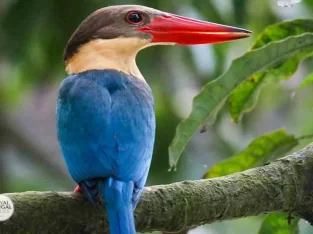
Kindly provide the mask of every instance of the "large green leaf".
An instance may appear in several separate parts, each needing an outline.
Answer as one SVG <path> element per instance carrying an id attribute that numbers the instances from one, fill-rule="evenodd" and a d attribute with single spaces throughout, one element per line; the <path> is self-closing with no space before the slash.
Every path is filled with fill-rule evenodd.
<path id="1" fill-rule="evenodd" d="M 293 36 L 281 41 L 275 42 L 261 48 L 249 52 L 239 58 L 234 60 L 227 72 L 217 79 L 205 85 L 200 93 L 194 98 L 192 110 L 190 116 L 178 125 L 174 139 L 169 148 L 169 160 L 171 168 L 175 168 L 179 158 L 188 142 L 201 124 L 208 119 L 213 120 L 220 109 L 226 101 L 231 93 L 240 83 L 257 73 L 274 67 L 277 63 L 302 51 L 313 51 L 313 34 L 308 33 L 297 36 Z"/>
<path id="2" fill-rule="evenodd" d="M 274 213 L 266 215 L 264 219 L 260 229 L 259 234 L 298 234 L 299 232 L 299 227 L 298 222 L 299 224 L 299 218 L 292 218 L 289 220 L 288 214 L 284 213 Z"/>
<path id="3" fill-rule="evenodd" d="M 298 144 L 298 140 L 292 135 L 288 135 L 284 130 L 279 130 L 274 132 L 267 134 L 257 138 L 250 143 L 247 148 L 246 148 L 233 157 L 227 159 L 222 162 L 215 165 L 204 175 L 204 178 L 210 178 L 222 176 L 231 174 L 237 172 L 243 171 L 253 167 L 259 166 L 265 163 L 271 159 L 281 156 L 285 154 L 291 149 Z"/>
<path id="4" fill-rule="evenodd" d="M 261 89 L 267 84 L 275 83 L 283 79 L 291 77 L 296 71 L 300 62 L 312 54 L 312 50 L 305 50 L 300 53 L 298 53 L 284 61 L 282 61 L 269 69 L 253 75 L 234 90 L 228 100 L 229 108 L 233 121 L 238 122 L 244 113 L 251 111 L 256 105 Z M 252 49 L 253 50 L 264 46 L 271 42 L 281 40 L 287 37 L 302 34 L 306 32 L 313 32 L 313 20 L 297 20 L 289 22 L 285 22 L 269 26 L 260 35 Z"/>

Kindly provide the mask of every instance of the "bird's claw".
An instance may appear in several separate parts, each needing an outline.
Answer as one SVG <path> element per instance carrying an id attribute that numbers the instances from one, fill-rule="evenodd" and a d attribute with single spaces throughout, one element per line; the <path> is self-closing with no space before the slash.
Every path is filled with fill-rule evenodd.
<path id="1" fill-rule="evenodd" d="M 77 192 L 82 193 L 82 191 L 79 185 L 77 185 L 74 190 L 74 192 Z"/>

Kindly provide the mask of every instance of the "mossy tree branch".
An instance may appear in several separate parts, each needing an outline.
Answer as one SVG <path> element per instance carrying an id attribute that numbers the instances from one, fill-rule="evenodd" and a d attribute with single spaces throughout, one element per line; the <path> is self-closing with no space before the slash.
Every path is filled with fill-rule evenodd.
<path id="1" fill-rule="evenodd" d="M 281 211 L 291 212 L 313 223 L 313 144 L 298 152 L 270 163 L 264 166 L 227 176 L 208 180 L 188 181 L 166 185 L 153 186 L 146 189 L 135 213 L 137 230 L 143 232 L 158 230 L 159 231 L 174 232 L 187 228 L 217 221 L 233 219 L 261 214 L 266 212 Z M 82 195 L 69 192 L 60 193 L 56 192 L 27 192 L 23 193 L 5 194 L 13 199 L 16 211 L 9 221 L 0 223 L 0 233 L 8 233 L 12 234 L 19 233 L 82 233 L 103 233 L 108 231 L 104 210 L 98 205 L 92 205 L 85 201 Z"/>

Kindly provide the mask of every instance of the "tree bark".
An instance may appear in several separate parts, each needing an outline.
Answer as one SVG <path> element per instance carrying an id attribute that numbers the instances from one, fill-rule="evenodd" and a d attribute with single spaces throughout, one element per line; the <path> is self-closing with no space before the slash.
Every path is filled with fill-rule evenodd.
<path id="1" fill-rule="evenodd" d="M 219 221 L 257 215 L 269 212 L 278 211 L 290 212 L 309 221 L 312 225 L 313 219 L 313 144 L 302 150 L 291 155 L 280 159 L 263 166 L 227 176 L 207 180 L 187 181 L 166 185 L 147 187 L 135 212 L 137 231 L 144 232 L 156 231 L 175 232 L 192 227 Z M 8 221 L 0 222 L 0 234 L 52 233 L 98 234 L 108 232 L 104 209 L 99 205 L 90 205 L 81 195 L 70 192 L 26 192 L 20 193 L 4 194 L 11 198 L 15 206 L 15 213 Z"/>

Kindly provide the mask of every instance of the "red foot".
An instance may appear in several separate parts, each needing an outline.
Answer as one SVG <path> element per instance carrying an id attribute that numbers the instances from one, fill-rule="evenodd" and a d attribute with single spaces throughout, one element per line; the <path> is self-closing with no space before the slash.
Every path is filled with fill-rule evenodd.
<path id="1" fill-rule="evenodd" d="M 81 193 L 82 192 L 80 186 L 78 184 L 74 190 L 74 192 L 80 192 Z"/>

